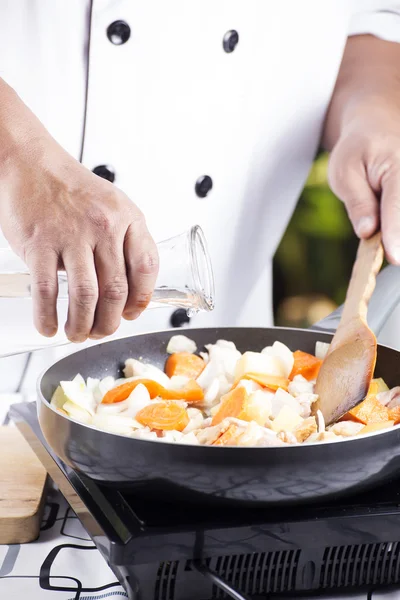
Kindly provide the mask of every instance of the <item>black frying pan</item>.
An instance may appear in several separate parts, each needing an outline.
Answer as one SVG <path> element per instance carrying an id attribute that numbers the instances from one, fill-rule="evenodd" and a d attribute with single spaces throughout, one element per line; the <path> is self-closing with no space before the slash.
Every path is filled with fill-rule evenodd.
<path id="1" fill-rule="evenodd" d="M 65 417 L 50 406 L 49 402 L 60 380 L 71 380 L 78 372 L 85 378 L 89 376 L 101 378 L 108 374 L 119 377 L 125 358 L 142 356 L 147 361 L 162 368 L 167 357 L 166 346 L 174 330 L 140 335 L 100 344 L 77 352 L 58 361 L 43 374 L 38 383 L 38 412 L 40 425 L 48 444 L 63 461 L 90 478 L 110 485 L 129 486 L 139 492 L 157 494 L 161 501 L 167 496 L 206 501 L 237 501 L 248 504 L 293 503 L 316 501 L 365 490 L 385 482 L 400 473 L 400 425 L 387 431 L 338 442 L 271 448 L 247 448 L 192 446 L 139 440 L 94 429 Z M 278 339 L 293 350 L 299 349 L 314 353 L 316 340 L 329 342 L 333 334 L 322 329 L 337 327 L 338 315 L 337 311 L 319 325 L 319 331 L 281 328 L 247 328 L 189 329 L 186 334 L 196 342 L 199 349 L 222 338 L 234 342 L 240 351 L 251 350 L 258 351 Z M 370 322 L 377 332 L 400 298 L 400 274 L 398 268 L 390 267 L 380 274 L 376 291 L 370 305 Z M 400 384 L 400 352 L 379 345 L 376 375 L 384 378 L 390 388 Z"/>

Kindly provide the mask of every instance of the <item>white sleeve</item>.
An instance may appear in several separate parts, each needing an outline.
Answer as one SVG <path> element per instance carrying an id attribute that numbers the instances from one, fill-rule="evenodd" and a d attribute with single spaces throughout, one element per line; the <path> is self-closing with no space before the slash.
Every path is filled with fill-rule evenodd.
<path id="1" fill-rule="evenodd" d="M 400 42 L 400 0 L 355 0 L 353 12 L 350 23 L 348 35 L 371 34 L 379 38 L 389 41 Z"/>

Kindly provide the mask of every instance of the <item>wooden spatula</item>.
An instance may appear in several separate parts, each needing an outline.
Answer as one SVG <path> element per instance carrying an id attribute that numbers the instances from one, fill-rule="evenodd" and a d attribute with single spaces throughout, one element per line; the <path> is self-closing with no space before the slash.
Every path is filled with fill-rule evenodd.
<path id="1" fill-rule="evenodd" d="M 367 306 L 375 287 L 376 277 L 382 265 L 384 253 L 381 241 L 381 234 L 377 233 L 369 239 L 360 242 L 339 325 L 331 343 L 317 378 L 315 392 L 319 397 L 318 401 L 313 405 L 313 414 L 319 409 L 323 414 L 326 424 L 330 424 L 338 419 L 362 400 L 366 395 L 374 372 L 377 352 L 377 342 L 374 334 L 367 325 Z"/>

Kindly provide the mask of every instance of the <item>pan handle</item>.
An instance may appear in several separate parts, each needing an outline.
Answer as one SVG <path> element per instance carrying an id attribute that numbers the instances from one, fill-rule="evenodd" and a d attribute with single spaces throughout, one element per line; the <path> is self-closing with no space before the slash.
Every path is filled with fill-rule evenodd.
<path id="1" fill-rule="evenodd" d="M 376 282 L 376 286 L 368 307 L 368 324 L 372 331 L 378 336 L 386 322 L 396 307 L 400 302 L 400 267 L 389 265 L 382 270 L 377 277 Z M 328 333 L 334 333 L 338 327 L 343 309 L 343 304 L 329 315 L 315 324 L 311 326 L 310 330 L 322 331 Z"/>

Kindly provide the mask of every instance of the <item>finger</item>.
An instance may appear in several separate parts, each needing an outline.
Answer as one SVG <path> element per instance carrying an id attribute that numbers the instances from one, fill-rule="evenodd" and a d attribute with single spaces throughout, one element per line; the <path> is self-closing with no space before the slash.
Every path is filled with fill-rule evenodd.
<path id="1" fill-rule="evenodd" d="M 385 174 L 382 179 L 381 210 L 382 234 L 383 243 L 388 260 L 393 264 L 400 265 L 400 170 L 392 169 Z"/>
<path id="2" fill-rule="evenodd" d="M 93 254 L 93 250 L 88 246 L 69 248 L 64 251 L 63 256 L 63 261 L 68 279 L 69 304 L 67 321 L 65 325 L 65 331 L 69 340 L 76 343 L 85 341 L 89 336 L 93 324 L 98 296 L 98 286 Z"/>
<path id="3" fill-rule="evenodd" d="M 379 203 L 376 195 L 369 183 L 364 164 L 360 161 L 355 162 L 353 159 L 342 156 L 338 160 L 333 154 L 329 170 L 329 181 L 331 189 L 344 203 L 355 232 L 359 238 L 368 238 L 379 228 Z"/>
<path id="4" fill-rule="evenodd" d="M 31 292 L 33 303 L 34 323 L 37 330 L 43 335 L 47 337 L 53 337 L 57 332 L 58 325 L 57 312 L 58 278 L 57 277 L 58 257 L 56 252 L 42 247 L 39 251 L 32 250 L 25 258 L 28 267 L 31 275 Z"/>
<path id="5" fill-rule="evenodd" d="M 128 228 L 125 238 L 124 250 L 129 289 L 129 293 L 123 314 L 124 318 L 128 320 L 136 319 L 147 306 L 151 299 L 158 274 L 159 264 L 157 247 L 149 233 L 145 224 L 142 223 L 137 225 L 133 224 Z"/>
<path id="6" fill-rule="evenodd" d="M 96 311 L 94 324 L 91 332 L 90 337 L 94 339 L 98 339 L 112 334 L 118 329 L 128 294 L 128 286 L 123 249 L 123 240 L 122 236 L 119 240 L 111 242 L 102 242 L 95 248 L 95 262 L 99 287 L 99 297 Z"/>

